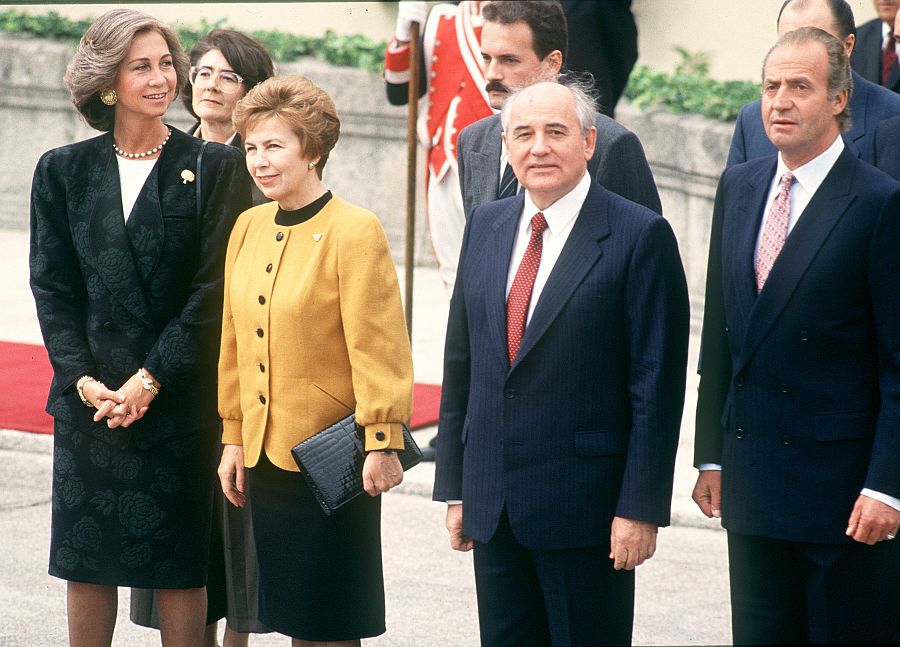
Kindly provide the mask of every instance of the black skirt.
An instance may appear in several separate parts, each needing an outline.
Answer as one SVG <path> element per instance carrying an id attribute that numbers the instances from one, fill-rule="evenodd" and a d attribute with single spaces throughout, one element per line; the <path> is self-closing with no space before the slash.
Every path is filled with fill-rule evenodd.
<path id="1" fill-rule="evenodd" d="M 49 573 L 62 579 L 96 584 L 145 588 L 193 588 L 205 586 L 207 581 L 215 449 L 217 425 L 169 438 L 155 445 L 144 438 L 157 429 L 146 430 L 139 420 L 131 431 L 107 430 L 102 422 L 86 426 L 55 418 L 52 490 L 52 517 Z"/>
<path id="2" fill-rule="evenodd" d="M 380 497 L 360 496 L 330 516 L 325 515 L 300 474 L 283 470 L 273 466 L 263 453 L 257 465 L 248 470 L 249 490 L 253 508 L 252 520 L 260 572 L 260 620 L 270 629 L 294 638 L 313 641 L 351 640 L 375 636 L 385 632 L 385 607 L 380 534 Z"/>

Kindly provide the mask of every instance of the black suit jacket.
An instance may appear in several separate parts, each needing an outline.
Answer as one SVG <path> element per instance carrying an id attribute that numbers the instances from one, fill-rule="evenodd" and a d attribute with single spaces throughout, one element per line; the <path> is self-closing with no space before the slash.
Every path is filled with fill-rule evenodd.
<path id="1" fill-rule="evenodd" d="M 878 17 L 857 28 L 856 35 L 856 43 L 850 58 L 851 66 L 859 75 L 875 84 L 881 85 L 882 55 L 882 21 Z M 900 92 L 900 67 L 895 59 L 885 87 L 895 92 Z"/>
<path id="2" fill-rule="evenodd" d="M 900 184 L 844 150 L 792 230 L 760 294 L 756 292 L 753 257 L 764 205 L 776 167 L 776 157 L 762 158 L 727 169 L 720 180 L 712 226 L 701 350 L 700 383 L 696 422 L 695 463 L 721 463 L 723 488 L 722 513 L 726 528 L 741 533 L 802 542 L 835 543 L 850 541 L 844 534 L 854 502 L 864 486 L 898 498 L 900 491 L 900 295 L 897 289 L 900 261 Z"/>
<path id="3" fill-rule="evenodd" d="M 524 199 L 522 195 L 477 207 L 468 222 L 448 322 L 434 492 L 435 500 L 463 500 L 465 532 L 484 543 L 493 536 L 504 505 L 517 540 L 530 549 L 555 549 L 607 544 L 613 515 L 668 524 L 674 463 L 683 403 L 689 318 L 686 284 L 674 236 L 668 222 L 649 210 L 593 184 L 537 303 L 512 367 L 508 361 L 505 307 L 505 288 L 514 239 Z"/>
<path id="4" fill-rule="evenodd" d="M 126 224 L 123 215 L 118 168 L 109 133 L 47 152 L 38 163 L 32 185 L 30 270 L 38 317 L 54 373 L 47 404 L 47 413 L 122 443 L 133 433 L 152 444 L 178 434 L 217 425 L 215 381 L 221 318 L 224 254 L 233 220 L 249 205 L 249 184 L 241 155 L 231 147 L 207 144 L 199 171 L 197 165 L 202 141 L 172 128 L 172 134 L 138 198 Z M 87 373 L 116 389 L 143 365 L 164 387 L 145 418 L 127 430 L 104 431 L 105 425 L 91 423 L 91 414 L 74 393 L 74 381 Z M 197 181 L 201 187 L 201 204 L 197 205 Z M 193 180 L 185 181 L 186 171 L 195 175 Z"/>

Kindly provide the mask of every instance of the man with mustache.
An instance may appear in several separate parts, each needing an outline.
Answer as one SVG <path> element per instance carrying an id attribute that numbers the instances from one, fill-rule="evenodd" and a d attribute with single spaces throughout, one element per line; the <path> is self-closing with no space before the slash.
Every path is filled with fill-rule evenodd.
<path id="1" fill-rule="evenodd" d="M 707 517 L 721 517 L 727 532 L 734 644 L 883 644 L 900 642 L 900 544 L 894 541 L 900 520 L 900 298 L 896 284 L 900 269 L 900 184 L 858 158 L 840 134 L 849 127 L 848 100 L 853 85 L 844 43 L 822 30 L 808 27 L 785 33 L 765 58 L 762 84 L 762 123 L 777 153 L 728 168 L 719 182 L 712 223 L 702 337 L 694 461 L 700 472 L 692 497 Z"/>
<path id="2" fill-rule="evenodd" d="M 519 2 L 507 0 L 497 0 L 485 6 L 481 14 L 485 21 L 481 36 L 481 53 L 484 63 L 487 94 L 494 109 L 499 109 L 510 92 L 544 81 L 555 81 L 563 65 L 568 42 L 566 17 L 558 0 Z M 485 118 L 465 128 L 459 135 L 457 155 L 463 203 L 467 216 L 477 205 L 516 194 L 519 188 L 518 181 L 507 161 L 508 156 L 501 140 L 502 127 L 499 114 Z M 590 176 L 607 189 L 658 213 L 662 210 L 656 186 L 642 147 L 636 136 L 614 120 L 599 114 L 596 118 L 597 144 L 587 166 Z"/>

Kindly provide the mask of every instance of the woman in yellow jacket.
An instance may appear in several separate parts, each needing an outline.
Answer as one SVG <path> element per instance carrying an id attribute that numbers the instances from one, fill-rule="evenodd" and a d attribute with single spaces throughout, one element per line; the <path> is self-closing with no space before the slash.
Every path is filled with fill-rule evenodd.
<path id="1" fill-rule="evenodd" d="M 231 234 L 226 258 L 224 311 L 219 373 L 219 412 L 223 419 L 225 451 L 218 471 L 225 496 L 239 507 L 250 496 L 260 569 L 260 619 L 266 626 L 292 637 L 296 646 L 312 641 L 351 645 L 384 632 L 384 597 L 380 543 L 380 494 L 402 481 L 402 469 L 393 450 L 403 448 L 402 425 L 411 414 L 412 362 L 395 269 L 383 229 L 374 214 L 333 196 L 321 183 L 322 170 L 339 135 L 340 123 L 330 96 L 304 77 L 271 78 L 250 91 L 235 109 L 234 123 L 244 142 L 248 168 L 258 187 L 273 201 L 242 213 Z M 365 431 L 364 485 L 369 497 L 359 497 L 331 516 L 325 516 L 298 472 L 289 449 L 352 411 Z"/>

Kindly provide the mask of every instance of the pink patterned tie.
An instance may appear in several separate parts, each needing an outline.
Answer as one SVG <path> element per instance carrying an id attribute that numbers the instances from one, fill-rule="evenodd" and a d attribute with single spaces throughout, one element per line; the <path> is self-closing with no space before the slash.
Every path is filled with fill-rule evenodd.
<path id="1" fill-rule="evenodd" d="M 780 180 L 779 191 L 770 209 L 760 240 L 755 267 L 757 290 L 761 291 L 773 266 L 775 261 L 780 253 L 787 237 L 790 211 L 790 189 L 795 177 L 790 171 L 784 173 Z"/>
<path id="2" fill-rule="evenodd" d="M 543 212 L 536 212 L 531 221 L 532 232 L 524 255 L 518 268 L 511 287 L 507 304 L 507 320 L 508 350 L 510 365 L 513 364 L 524 334 L 531 296 L 542 253 L 543 233 L 548 226 Z"/>

